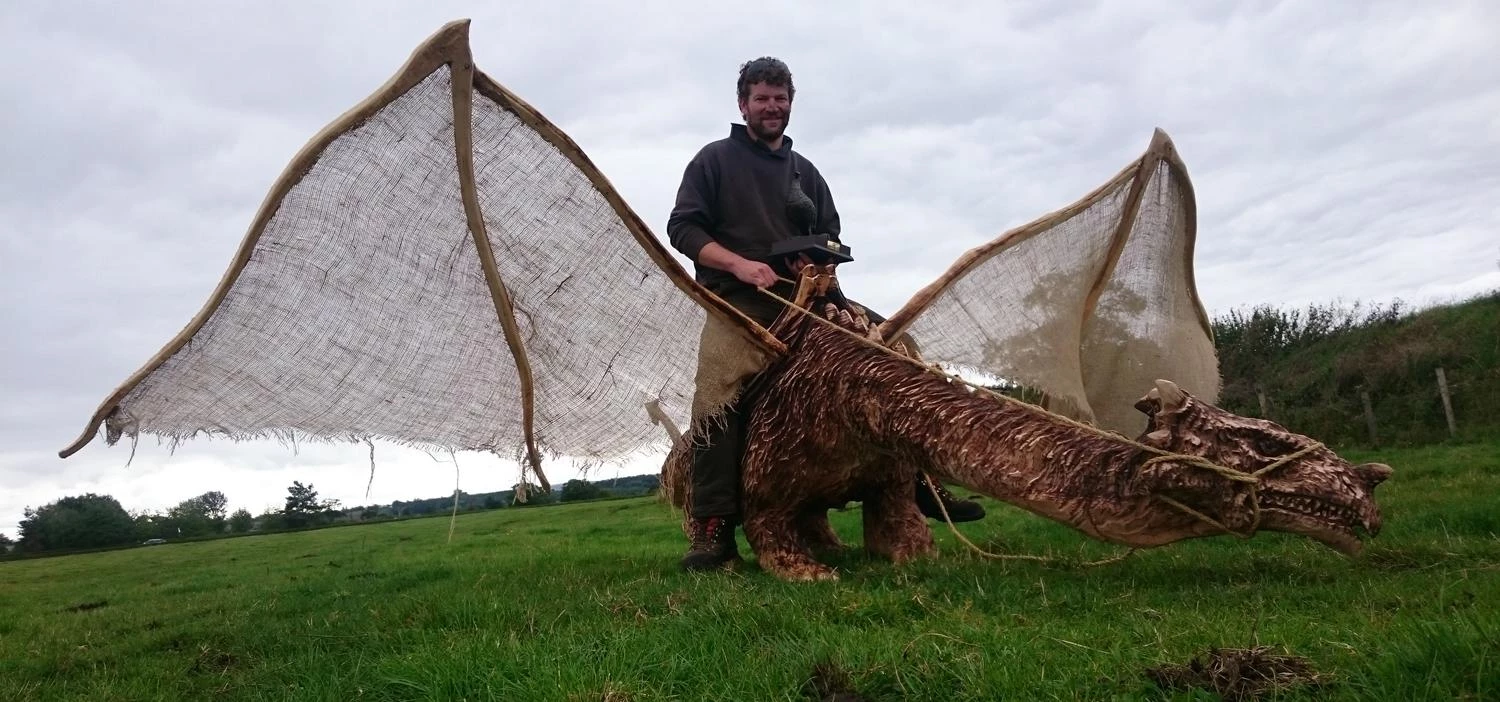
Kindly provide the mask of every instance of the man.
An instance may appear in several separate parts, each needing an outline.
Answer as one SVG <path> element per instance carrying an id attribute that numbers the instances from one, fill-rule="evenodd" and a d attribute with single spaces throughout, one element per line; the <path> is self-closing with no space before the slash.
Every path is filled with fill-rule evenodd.
<path id="1" fill-rule="evenodd" d="M 769 327 L 782 310 L 780 303 L 757 291 L 766 288 L 789 300 L 793 286 L 777 278 L 795 279 L 795 261 L 771 260 L 771 244 L 791 237 L 815 234 L 839 240 L 840 220 L 828 186 L 816 167 L 793 148 L 792 139 L 786 135 L 795 89 L 789 69 L 779 59 L 763 57 L 741 65 L 736 93 L 744 124 L 732 124 L 729 136 L 705 145 L 687 165 L 667 227 L 671 246 L 695 262 L 695 279 L 761 325 Z M 739 479 L 745 419 L 737 403 L 726 410 L 723 422 L 713 423 L 703 445 L 694 450 L 690 516 L 691 546 L 681 563 L 686 570 L 716 569 L 739 559 L 734 534 L 739 517 Z M 956 501 L 934 482 L 953 521 L 981 519 L 985 512 L 976 502 Z M 938 519 L 942 515 L 921 477 L 915 495 L 925 515 Z M 872 322 L 884 321 L 871 311 Z"/>

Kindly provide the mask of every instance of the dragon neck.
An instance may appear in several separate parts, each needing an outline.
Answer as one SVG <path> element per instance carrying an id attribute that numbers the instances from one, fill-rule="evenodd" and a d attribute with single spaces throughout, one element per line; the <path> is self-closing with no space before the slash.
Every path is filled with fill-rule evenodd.
<path id="1" fill-rule="evenodd" d="M 1087 518 L 1081 506 L 1091 497 L 1115 491 L 1122 482 L 1132 476 L 1144 457 L 1138 448 L 1108 435 L 1083 429 L 1032 406 L 999 400 L 929 373 L 905 361 L 889 357 L 873 359 L 865 375 L 871 394 L 865 399 L 880 408 L 878 414 L 861 413 L 875 440 L 897 455 L 944 478 L 1041 515 L 1079 526 Z"/>

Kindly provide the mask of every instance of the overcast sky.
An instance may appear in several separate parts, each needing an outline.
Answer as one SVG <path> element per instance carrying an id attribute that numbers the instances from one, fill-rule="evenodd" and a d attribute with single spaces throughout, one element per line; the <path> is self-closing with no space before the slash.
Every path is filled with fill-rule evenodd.
<path id="1" fill-rule="evenodd" d="M 102 399 L 188 322 L 215 287 L 270 184 L 308 137 L 385 82 L 421 40 L 449 20 L 468 16 L 478 66 L 538 108 L 578 142 L 661 238 L 685 161 L 737 119 L 733 82 L 740 62 L 765 54 L 788 61 L 799 89 L 788 133 L 828 179 L 858 261 L 840 270 L 850 294 L 889 314 L 967 249 L 1085 195 L 1145 149 L 1156 126 L 1169 132 L 1188 166 L 1198 197 L 1197 283 L 1210 315 L 1256 304 L 1295 306 L 1341 299 L 1436 304 L 1500 287 L 1500 6 L 1493 2 L 1178 2 L 980 2 L 920 8 L 914 3 L 501 3 L 255 2 L 0 3 L 0 164 L 0 531 L 14 536 L 24 508 L 88 491 L 113 494 L 130 510 L 156 510 L 215 488 L 254 513 L 279 506 L 292 479 L 351 505 L 451 494 L 456 478 L 450 460 L 378 444 L 373 488 L 367 447 L 199 441 L 170 452 L 144 436 L 129 467 L 130 447 L 97 441 L 67 460 L 58 459 Z M 516 467 L 489 456 L 458 455 L 463 490 L 501 490 L 516 481 Z M 620 475 L 656 470 L 649 463 L 620 468 Z"/>

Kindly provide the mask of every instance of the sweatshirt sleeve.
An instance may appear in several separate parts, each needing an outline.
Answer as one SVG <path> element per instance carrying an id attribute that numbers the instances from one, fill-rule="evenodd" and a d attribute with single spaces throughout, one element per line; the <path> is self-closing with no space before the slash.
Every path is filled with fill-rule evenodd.
<path id="1" fill-rule="evenodd" d="M 689 163 L 685 169 L 673 209 L 668 219 L 667 230 L 670 243 L 674 248 L 692 260 L 697 262 L 700 251 L 714 239 L 709 233 L 716 225 L 712 212 L 712 205 L 717 183 L 711 171 L 706 153 L 700 151 Z"/>

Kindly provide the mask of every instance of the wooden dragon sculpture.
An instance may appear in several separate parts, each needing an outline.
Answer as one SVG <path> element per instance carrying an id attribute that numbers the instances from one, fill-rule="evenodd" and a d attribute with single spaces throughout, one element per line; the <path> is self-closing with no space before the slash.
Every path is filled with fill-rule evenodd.
<path id="1" fill-rule="evenodd" d="M 625 461 L 663 449 L 660 420 L 691 427 L 729 403 L 747 378 L 758 397 L 744 471 L 747 536 L 769 570 L 786 578 L 827 577 L 808 549 L 830 539 L 825 510 L 850 498 L 864 501 L 867 547 L 899 561 L 928 551 L 933 541 L 907 493 L 919 468 L 1073 526 L 1094 538 L 1143 547 L 1218 533 L 1278 529 L 1305 534 L 1349 553 L 1357 547 L 1356 531 L 1380 526 L 1370 491 L 1390 470 L 1378 465 L 1352 467 L 1318 444 L 1265 421 L 1236 417 L 1211 407 L 1219 385 L 1210 327 L 1191 276 L 1197 217 L 1190 181 L 1170 139 L 1158 129 L 1148 149 L 1089 195 L 968 251 L 874 331 L 842 297 L 830 271 L 805 270 L 798 301 L 817 314 L 787 313 L 768 330 L 696 282 L 570 137 L 533 107 L 475 67 L 465 19 L 434 32 L 387 82 L 315 135 L 277 177 L 210 298 L 182 330 L 102 401 L 64 459 L 102 433 L 108 443 L 151 433 L 175 443 L 201 436 L 366 442 L 376 438 L 446 451 L 483 451 L 513 457 L 548 490 L 543 457 L 590 463 Z M 1007 379 L 1047 392 L 1049 412 L 1001 400 L 932 373 L 881 344 L 884 338 L 915 342 L 925 360 Z"/>
<path id="2" fill-rule="evenodd" d="M 757 378 L 744 467 L 744 532 L 762 567 L 782 579 L 833 579 L 834 571 L 816 559 L 818 551 L 842 546 L 828 525 L 827 511 L 851 501 L 863 501 L 864 546 L 871 554 L 900 562 L 934 551 L 932 531 L 912 500 L 911 485 L 917 471 L 926 471 L 1076 529 L 1093 538 L 1140 549 L 1227 533 L 1248 537 L 1260 529 L 1305 535 L 1351 556 L 1361 549 L 1360 534 L 1378 534 L 1382 521 L 1373 490 L 1392 473 L 1383 463 L 1353 466 L 1317 442 L 1265 420 L 1237 416 L 1196 399 L 1168 380 L 1159 380 L 1135 406 L 1150 418 L 1146 433 L 1133 439 L 1094 428 L 1029 404 L 980 391 L 924 366 L 898 343 L 900 354 L 880 345 L 880 331 L 838 293 L 832 270 L 805 269 L 795 304 L 771 328 L 790 353 Z M 675 497 L 688 491 L 686 451 L 675 450 L 666 464 Z"/>

